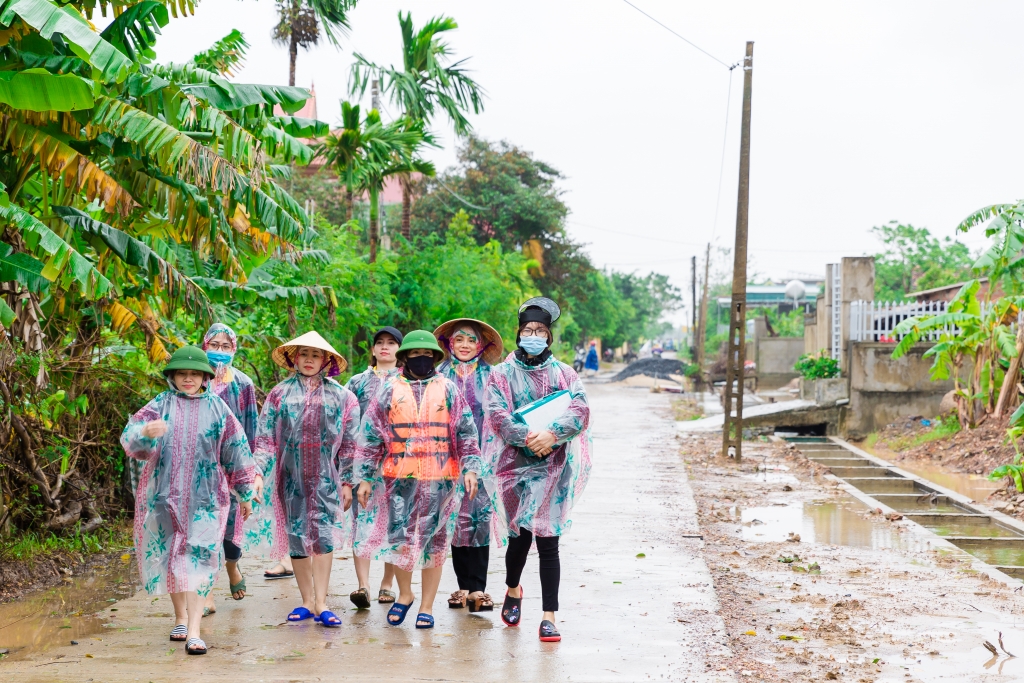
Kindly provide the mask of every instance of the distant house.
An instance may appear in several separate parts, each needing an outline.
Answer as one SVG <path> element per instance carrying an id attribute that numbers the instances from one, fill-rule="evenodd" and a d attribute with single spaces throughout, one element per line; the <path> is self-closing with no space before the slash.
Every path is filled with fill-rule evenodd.
<path id="1" fill-rule="evenodd" d="M 786 284 L 755 285 L 746 285 L 746 304 L 748 309 L 767 306 L 777 307 L 783 312 L 794 309 L 794 300 L 785 296 Z M 805 296 L 799 303 L 801 308 L 809 307 L 814 310 L 816 304 L 816 299 L 821 290 L 821 285 L 816 283 L 804 281 L 805 287 Z M 731 303 L 731 297 L 718 297 L 717 302 L 720 307 L 729 307 Z"/>
<path id="2" fill-rule="evenodd" d="M 967 282 L 965 281 L 916 292 L 908 293 L 905 298 L 914 300 L 920 302 L 934 302 L 949 301 L 953 299 L 959 291 Z M 977 296 L 984 299 L 987 296 L 989 288 L 989 282 L 987 278 L 979 278 L 980 285 Z M 1001 287 L 997 285 L 995 293 L 997 297 L 1003 294 Z"/>

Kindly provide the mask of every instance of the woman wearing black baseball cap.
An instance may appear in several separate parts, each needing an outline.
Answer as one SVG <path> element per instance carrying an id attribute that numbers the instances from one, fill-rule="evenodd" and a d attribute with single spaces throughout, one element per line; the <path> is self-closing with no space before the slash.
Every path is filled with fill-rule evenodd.
<path id="1" fill-rule="evenodd" d="M 345 386 L 355 394 L 359 402 L 361 416 L 365 413 L 370 400 L 380 388 L 385 379 L 400 372 L 396 355 L 404 338 L 402 333 L 394 327 L 386 326 L 379 329 L 372 338 L 370 365 L 362 372 L 353 376 Z M 351 601 L 360 609 L 370 608 L 369 574 L 370 568 L 370 559 L 360 557 L 353 552 L 353 560 L 359 585 L 358 589 L 350 594 Z M 392 589 L 395 574 L 393 564 L 385 563 L 384 573 L 377 598 L 378 603 L 385 604 L 393 603 L 396 596 Z M 353 536 L 359 511 L 359 503 L 355 498 L 350 512 L 353 526 Z"/>

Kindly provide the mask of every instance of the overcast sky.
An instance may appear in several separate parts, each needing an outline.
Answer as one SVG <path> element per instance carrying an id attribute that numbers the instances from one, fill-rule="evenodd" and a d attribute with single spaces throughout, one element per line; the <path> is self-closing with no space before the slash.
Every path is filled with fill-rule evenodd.
<path id="1" fill-rule="evenodd" d="M 950 236 L 960 219 L 985 204 L 1017 200 L 1022 191 L 1020 118 L 1021 109 L 1019 28 L 1024 20 L 1024 4 L 1017 2 L 684 2 L 630 1 L 720 60 L 731 64 L 742 58 L 746 39 L 755 41 L 750 214 L 750 272 L 777 279 L 824 274 L 824 265 L 846 255 L 873 253 L 879 248 L 869 229 L 895 219 Z M 485 112 L 471 120 L 481 137 L 508 140 L 561 170 L 571 235 L 585 243 L 595 264 L 622 270 L 665 272 L 682 288 L 689 288 L 689 260 L 708 240 L 731 246 L 734 234 L 742 69 L 732 72 L 727 138 L 725 124 L 731 72 L 620 0 L 431 1 L 363 0 L 352 15 L 352 32 L 339 49 L 326 44 L 298 55 L 297 86 L 316 85 L 320 119 L 336 124 L 354 50 L 377 62 L 401 63 L 397 11 L 411 9 L 417 26 L 436 13 L 453 16 L 461 27 L 447 37 L 488 93 Z M 185 59 L 236 27 L 253 46 L 238 82 L 287 83 L 287 49 L 270 41 L 276 5 L 268 0 L 202 0 L 194 17 L 172 20 L 158 43 L 160 61 Z M 445 149 L 432 156 L 442 169 L 454 163 L 454 137 L 444 130 Z M 986 242 L 980 232 L 960 238 L 974 250 Z M 715 219 L 720 170 L 724 175 L 716 227 Z"/>

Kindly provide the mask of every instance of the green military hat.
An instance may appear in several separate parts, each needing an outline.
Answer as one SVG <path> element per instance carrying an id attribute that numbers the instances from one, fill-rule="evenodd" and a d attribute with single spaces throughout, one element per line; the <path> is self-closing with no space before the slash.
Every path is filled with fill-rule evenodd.
<path id="1" fill-rule="evenodd" d="M 444 352 L 439 346 L 435 337 L 431 332 L 424 330 L 415 330 L 406 334 L 396 355 L 401 361 L 409 351 L 415 349 L 427 349 L 433 352 L 435 363 L 440 362 L 445 356 Z"/>
<path id="2" fill-rule="evenodd" d="M 176 370 L 195 370 L 205 373 L 211 377 L 216 374 L 210 364 L 206 353 L 198 347 L 189 345 L 181 347 L 174 352 L 170 360 L 163 370 L 163 375 L 168 376 Z"/>

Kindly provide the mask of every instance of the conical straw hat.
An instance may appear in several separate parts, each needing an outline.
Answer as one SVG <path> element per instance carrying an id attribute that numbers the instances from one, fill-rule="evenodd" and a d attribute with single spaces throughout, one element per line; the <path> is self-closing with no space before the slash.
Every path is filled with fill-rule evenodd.
<path id="1" fill-rule="evenodd" d="M 280 366 L 289 370 L 295 371 L 291 358 L 295 349 L 299 347 L 309 347 L 323 350 L 332 362 L 333 367 L 328 369 L 327 376 L 335 376 L 344 372 L 347 367 L 347 362 L 342 355 L 335 350 L 320 334 L 314 331 L 310 331 L 277 347 L 272 353 L 272 360 Z"/>
<path id="2" fill-rule="evenodd" d="M 438 340 L 447 360 L 450 354 L 448 347 L 450 339 L 460 323 L 468 322 L 478 327 L 483 338 L 483 343 L 486 347 L 480 357 L 489 365 L 495 365 L 501 362 L 503 358 L 503 343 L 500 335 L 493 327 L 479 320 L 467 318 L 458 318 L 446 322 L 436 328 L 433 334 Z"/>

